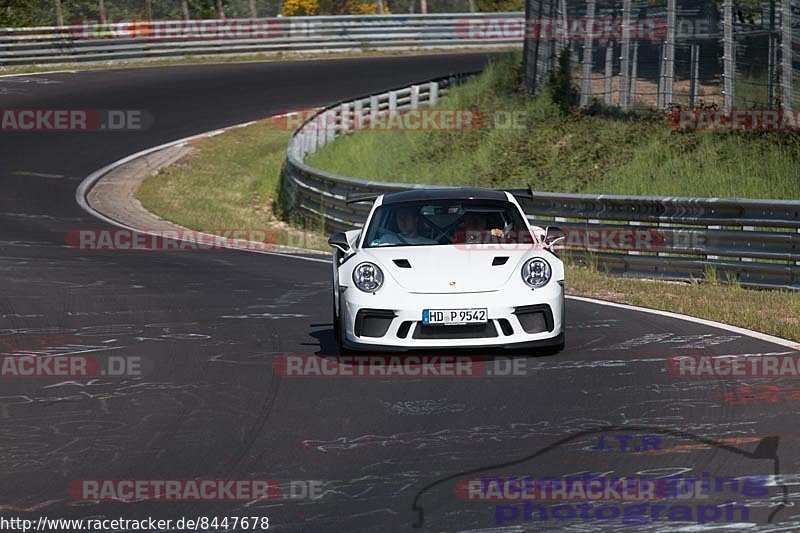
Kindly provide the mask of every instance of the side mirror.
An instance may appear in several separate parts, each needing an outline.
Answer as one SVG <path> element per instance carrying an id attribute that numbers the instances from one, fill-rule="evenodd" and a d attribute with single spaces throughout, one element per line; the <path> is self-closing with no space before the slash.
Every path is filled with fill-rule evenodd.
<path id="1" fill-rule="evenodd" d="M 351 248 L 345 233 L 339 232 L 331 235 L 328 240 L 328 244 L 333 247 L 339 250 L 343 253 L 346 254 L 350 252 Z"/>
<path id="2" fill-rule="evenodd" d="M 551 248 L 558 244 L 564 243 L 565 239 L 565 232 L 561 228 L 557 227 L 547 227 L 545 231 L 544 244 L 546 247 Z"/>

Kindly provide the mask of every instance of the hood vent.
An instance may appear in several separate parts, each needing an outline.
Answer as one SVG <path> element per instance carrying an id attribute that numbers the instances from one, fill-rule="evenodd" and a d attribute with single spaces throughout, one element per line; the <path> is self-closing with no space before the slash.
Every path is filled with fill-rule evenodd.
<path id="1" fill-rule="evenodd" d="M 407 259 L 394 259 L 393 261 L 395 265 L 401 268 L 411 268 L 411 265 Z"/>
<path id="2" fill-rule="evenodd" d="M 493 258 L 492 266 L 498 266 L 503 265 L 508 261 L 509 257 L 502 256 L 498 256 Z"/>

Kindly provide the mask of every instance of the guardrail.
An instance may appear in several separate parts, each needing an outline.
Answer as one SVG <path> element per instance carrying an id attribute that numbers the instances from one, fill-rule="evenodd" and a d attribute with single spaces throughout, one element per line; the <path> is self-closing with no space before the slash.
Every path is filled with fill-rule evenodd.
<path id="1" fill-rule="evenodd" d="M 309 52 L 470 48 L 504 48 L 522 45 L 522 40 L 490 39 L 474 34 L 475 25 L 480 28 L 482 20 L 512 24 L 514 20 L 525 21 L 523 12 L 505 13 L 468 13 L 458 14 L 283 17 L 256 19 L 131 21 L 106 22 L 87 21 L 69 26 L 8 29 L 0 29 L 0 66 L 29 64 L 142 59 L 196 55 Z"/>
<path id="2" fill-rule="evenodd" d="M 800 201 L 564 194 L 535 192 L 524 190 L 508 190 L 516 195 L 530 221 L 540 226 L 557 225 L 565 230 L 568 253 L 614 273 L 638 277 L 686 281 L 713 277 L 736 279 L 742 286 L 800 290 Z M 474 73 L 418 84 L 329 106 L 308 119 L 293 133 L 288 146 L 280 204 L 285 215 L 304 222 L 320 223 L 328 231 L 343 231 L 359 227 L 366 219 L 370 206 L 366 204 L 346 204 L 347 195 L 378 192 L 385 193 L 432 186 L 426 185 L 369 181 L 332 174 L 305 164 L 305 157 L 339 136 L 350 134 L 359 124 L 393 112 L 434 104 L 453 86 Z"/>

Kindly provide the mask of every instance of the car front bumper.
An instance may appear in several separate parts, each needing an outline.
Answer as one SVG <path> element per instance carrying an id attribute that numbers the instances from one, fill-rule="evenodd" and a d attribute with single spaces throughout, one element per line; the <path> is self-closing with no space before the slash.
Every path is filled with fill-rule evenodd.
<path id="1" fill-rule="evenodd" d="M 399 351 L 427 349 L 498 347 L 517 349 L 561 345 L 564 338 L 564 295 L 563 282 L 551 281 L 546 287 L 533 290 L 526 286 L 512 286 L 489 292 L 443 294 L 439 293 L 411 293 L 396 290 L 376 293 L 365 293 L 351 286 L 341 293 L 341 312 L 343 316 L 342 344 L 348 349 L 359 350 Z M 422 324 L 423 309 L 468 309 L 486 308 L 488 321 L 485 325 L 447 326 L 426 326 Z"/>

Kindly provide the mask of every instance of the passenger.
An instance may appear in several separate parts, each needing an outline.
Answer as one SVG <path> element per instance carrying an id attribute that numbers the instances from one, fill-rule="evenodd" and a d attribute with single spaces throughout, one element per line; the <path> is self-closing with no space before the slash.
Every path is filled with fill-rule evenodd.
<path id="1" fill-rule="evenodd" d="M 488 224 L 486 216 L 477 212 L 467 211 L 464 214 L 462 227 L 458 228 L 453 234 L 452 240 L 453 244 L 479 243 L 500 242 L 504 235 L 503 230 L 499 228 L 488 229 Z"/>

